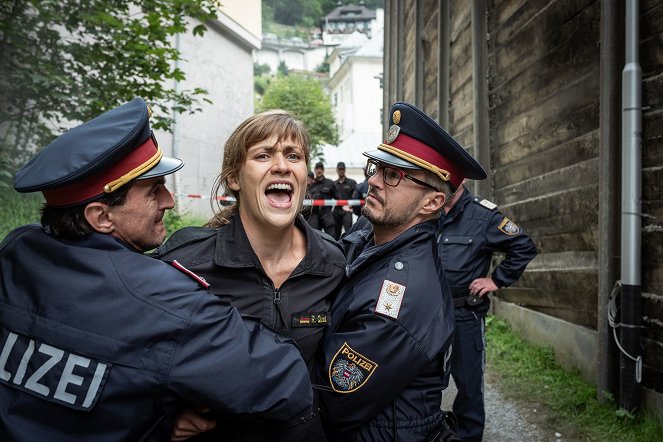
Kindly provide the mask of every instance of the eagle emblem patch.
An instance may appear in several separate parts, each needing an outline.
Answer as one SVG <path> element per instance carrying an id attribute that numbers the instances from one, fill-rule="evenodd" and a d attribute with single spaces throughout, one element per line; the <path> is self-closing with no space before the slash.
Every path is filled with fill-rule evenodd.
<path id="1" fill-rule="evenodd" d="M 498 227 L 499 230 L 506 234 L 510 236 L 514 236 L 520 233 L 520 228 L 512 221 L 506 217 L 504 217 L 504 218 L 501 222 Z"/>
<path id="2" fill-rule="evenodd" d="M 375 312 L 392 318 L 397 319 L 403 299 L 406 287 L 402 285 L 388 280 L 384 280 L 377 303 L 375 308 Z"/>
<path id="3" fill-rule="evenodd" d="M 398 125 L 394 124 L 389 127 L 386 140 L 386 144 L 391 144 L 397 137 L 400 131 L 400 127 Z"/>
<path id="4" fill-rule="evenodd" d="M 355 351 L 345 342 L 331 360 L 329 366 L 329 374 L 330 384 L 333 390 L 340 393 L 350 393 L 357 390 L 364 385 L 376 369 L 378 365 L 364 356 Z"/>

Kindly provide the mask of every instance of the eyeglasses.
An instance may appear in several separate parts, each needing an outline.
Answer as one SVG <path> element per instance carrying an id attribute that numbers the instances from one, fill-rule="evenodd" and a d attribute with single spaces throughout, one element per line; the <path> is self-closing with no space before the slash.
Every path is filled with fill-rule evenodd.
<path id="1" fill-rule="evenodd" d="M 381 170 L 383 171 L 383 180 L 385 184 L 394 187 L 398 186 L 403 178 L 408 179 L 422 186 L 438 191 L 438 189 L 431 185 L 423 181 L 409 175 L 398 169 L 384 165 L 381 163 L 371 160 L 367 161 L 366 173 L 370 178 Z"/>

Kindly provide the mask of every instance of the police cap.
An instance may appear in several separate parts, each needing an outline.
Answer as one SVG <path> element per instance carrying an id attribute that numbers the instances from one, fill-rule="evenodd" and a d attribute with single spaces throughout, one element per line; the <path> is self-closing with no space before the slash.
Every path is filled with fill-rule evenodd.
<path id="1" fill-rule="evenodd" d="M 149 126 L 149 108 L 142 98 L 135 99 L 69 130 L 57 138 L 42 150 L 17 172 L 14 178 L 14 188 L 20 192 L 42 191 L 48 206 L 66 207 L 85 203 L 116 190 L 133 179 L 145 179 L 170 174 L 184 166 L 182 160 L 164 157 Z"/>
<path id="2" fill-rule="evenodd" d="M 315 165 L 314 169 L 316 169 L 320 168 L 324 169 L 324 166 L 322 162 L 317 162 Z"/>
<path id="3" fill-rule="evenodd" d="M 463 179 L 468 178 L 481 180 L 487 178 L 486 173 L 478 162 L 443 129 L 434 121 L 422 111 L 409 103 L 397 102 L 390 108 L 390 125 L 385 142 L 379 145 L 377 151 L 363 152 L 365 156 L 396 167 L 407 169 L 423 169 L 431 171 L 445 181 L 449 182 L 454 190 L 459 186 Z"/>
<path id="4" fill-rule="evenodd" d="M 346 169 L 346 166 L 344 162 L 338 162 L 337 165 L 337 169 Z"/>

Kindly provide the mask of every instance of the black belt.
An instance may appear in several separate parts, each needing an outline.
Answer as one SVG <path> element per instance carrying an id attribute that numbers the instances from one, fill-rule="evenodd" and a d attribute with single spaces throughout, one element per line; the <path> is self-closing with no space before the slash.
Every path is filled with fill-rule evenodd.
<path id="1" fill-rule="evenodd" d="M 483 298 L 478 296 L 474 296 L 469 293 L 469 287 L 450 286 L 454 300 L 454 308 L 469 307 L 473 307 L 478 305 L 484 302 Z"/>
<path id="2" fill-rule="evenodd" d="M 465 307 L 466 305 L 466 301 L 464 297 L 462 298 L 454 298 L 454 307 L 456 308 Z"/>

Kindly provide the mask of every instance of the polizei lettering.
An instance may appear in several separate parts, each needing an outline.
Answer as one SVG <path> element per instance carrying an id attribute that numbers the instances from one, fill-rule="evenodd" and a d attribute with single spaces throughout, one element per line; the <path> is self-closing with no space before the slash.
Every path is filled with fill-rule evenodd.
<path id="1" fill-rule="evenodd" d="M 330 383 L 333 390 L 340 393 L 351 393 L 358 390 L 366 383 L 378 366 L 378 364 L 351 348 L 345 341 L 330 361 L 328 370 Z"/>
<path id="2" fill-rule="evenodd" d="M 365 360 L 359 355 L 353 353 L 351 348 L 347 346 L 344 346 L 341 351 L 341 354 L 345 356 L 346 358 L 354 363 L 360 367 L 370 372 L 373 368 L 373 364 L 369 361 Z"/>
<path id="3" fill-rule="evenodd" d="M 85 410 L 91 408 L 96 402 L 102 390 L 110 368 L 108 364 L 87 358 L 30 338 L 6 329 L 2 329 L 0 345 L 0 383 L 41 398 L 73 408 Z"/>

